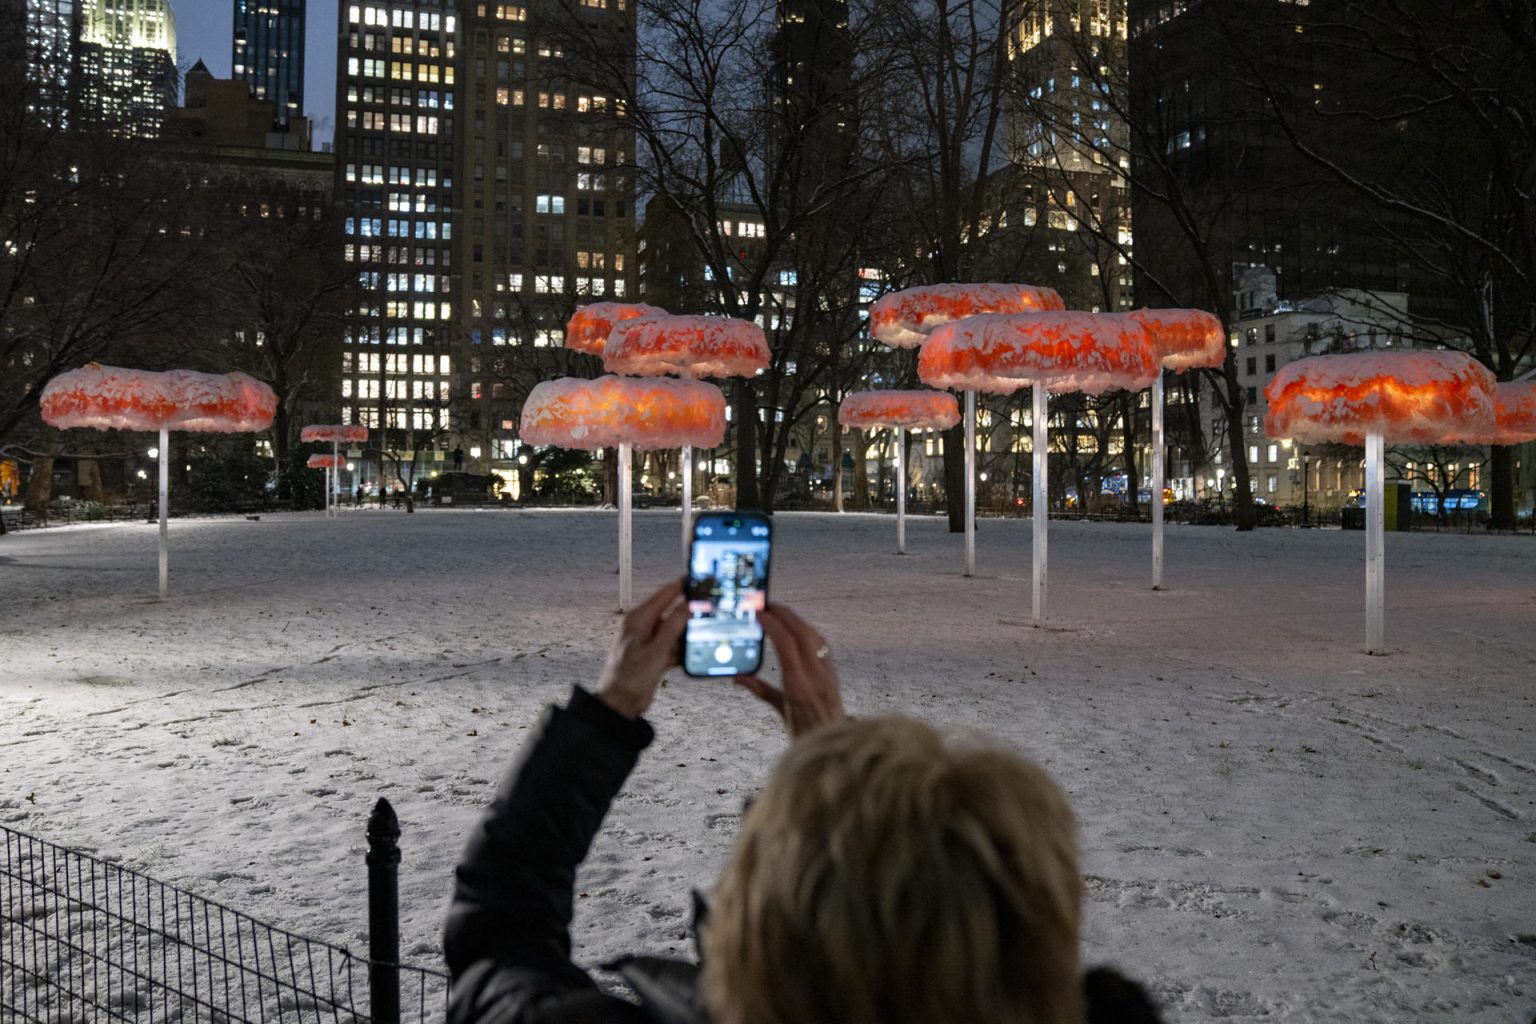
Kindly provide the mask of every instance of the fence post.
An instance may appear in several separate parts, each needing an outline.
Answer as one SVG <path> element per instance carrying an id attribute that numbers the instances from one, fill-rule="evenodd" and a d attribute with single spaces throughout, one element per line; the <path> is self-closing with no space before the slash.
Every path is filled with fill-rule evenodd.
<path id="1" fill-rule="evenodd" d="M 400 854 L 398 842 L 401 832 L 396 814 L 387 799 L 380 797 L 368 821 L 367 832 L 369 847 L 367 855 L 369 901 L 369 980 L 371 1019 L 375 1024 L 400 1024 L 398 869 Z"/>

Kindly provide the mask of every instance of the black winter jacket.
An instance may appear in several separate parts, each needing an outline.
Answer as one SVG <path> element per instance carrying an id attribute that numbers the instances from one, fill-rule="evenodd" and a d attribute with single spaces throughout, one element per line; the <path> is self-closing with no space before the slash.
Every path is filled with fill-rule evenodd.
<path id="1" fill-rule="evenodd" d="M 609 966 L 638 994 L 638 1004 L 606 993 L 570 957 L 575 872 L 585 857 L 611 803 L 654 733 L 644 720 L 629 720 L 578 686 L 566 707 L 548 709 L 473 836 L 457 869 L 455 890 L 445 929 L 445 953 L 453 981 L 449 1024 L 709 1024 L 697 998 L 698 965 L 653 957 L 628 957 Z M 1095 970 L 1084 979 L 1090 1007 L 1089 1024 L 1156 1024 L 1160 1019 L 1140 987 L 1110 971 Z"/>

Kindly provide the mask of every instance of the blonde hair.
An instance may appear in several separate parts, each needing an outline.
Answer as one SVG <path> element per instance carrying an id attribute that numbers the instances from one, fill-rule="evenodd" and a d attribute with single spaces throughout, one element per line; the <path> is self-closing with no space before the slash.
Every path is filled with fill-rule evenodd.
<path id="1" fill-rule="evenodd" d="M 703 999 L 717 1024 L 1076 1024 L 1084 1019 L 1078 956 L 1081 891 L 1072 815 L 1064 795 L 1043 770 L 1000 748 L 948 746 L 934 729 L 910 718 L 888 717 L 844 722 L 822 728 L 793 743 L 744 820 L 735 851 L 718 883 L 703 936 Z"/>

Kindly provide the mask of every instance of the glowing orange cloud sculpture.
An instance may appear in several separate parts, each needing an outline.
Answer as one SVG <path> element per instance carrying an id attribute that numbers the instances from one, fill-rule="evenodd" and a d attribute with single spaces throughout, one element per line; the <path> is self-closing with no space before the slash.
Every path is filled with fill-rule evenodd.
<path id="1" fill-rule="evenodd" d="M 605 369 L 613 373 L 641 376 L 668 374 L 690 377 L 751 376 L 768 367 L 771 357 L 764 331 L 754 323 L 740 319 L 717 316 L 689 315 L 642 318 L 616 324 L 603 351 Z"/>
<path id="2" fill-rule="evenodd" d="M 275 416 L 277 397 L 270 387 L 242 373 L 215 375 L 182 370 L 156 372 L 108 367 L 94 363 L 51 379 L 40 398 L 43 420 L 58 428 L 85 427 L 142 431 L 174 430 L 202 432 L 247 432 L 267 429 Z"/>
<path id="3" fill-rule="evenodd" d="M 1148 386 L 1161 371 L 1143 328 L 1123 316 L 1077 312 L 1047 312 L 1033 314 L 976 316 L 937 328 L 920 350 L 918 372 L 923 382 L 933 387 L 1008 393 L 1037 382 L 1050 391 L 1081 391 L 1094 394 L 1113 389 L 1136 390 Z"/>
<path id="4" fill-rule="evenodd" d="M 1268 436 L 1290 438 L 1306 443 L 1336 442 L 1359 446 L 1368 434 L 1379 433 L 1389 442 L 1431 444 L 1476 441 L 1495 429 L 1496 381 L 1490 372 L 1468 354 L 1446 351 L 1379 351 L 1309 357 L 1284 365 L 1265 389 L 1268 408 L 1264 427 Z"/>
<path id="5" fill-rule="evenodd" d="M 1222 365 L 1226 352 L 1226 333 L 1220 320 L 1206 311 L 1194 309 L 1144 309 L 1125 314 L 1144 328 L 1154 352 L 1158 354 L 1164 368 L 1178 372 L 1194 368 L 1214 368 Z"/>
<path id="6" fill-rule="evenodd" d="M 1536 440 L 1536 380 L 1497 383 L 1495 394 L 1495 420 L 1491 431 L 1466 438 L 1469 443 L 1508 446 Z"/>
<path id="7" fill-rule="evenodd" d="M 840 405 L 838 415 L 839 423 L 846 427 L 866 429 L 890 428 L 947 429 L 956 425 L 961 417 L 955 396 L 944 392 L 925 390 L 881 390 L 854 393 L 846 396 Z"/>
<path id="8" fill-rule="evenodd" d="M 710 448 L 721 444 L 725 429 L 725 399 L 719 388 L 706 382 L 657 378 L 628 378 L 606 376 L 595 379 L 563 378 L 534 386 L 524 405 L 521 421 L 521 439 L 528 444 L 592 450 L 628 443 L 639 449 L 659 449 L 689 446 Z"/>
<path id="9" fill-rule="evenodd" d="M 976 284 L 942 284 L 915 287 L 881 296 L 870 308 L 870 328 L 872 337 L 892 347 L 909 348 L 923 344 L 928 334 L 941 325 L 975 315 L 991 313 L 1021 313 L 1065 310 L 1065 305 L 1059 294 L 1050 288 L 1023 284 L 980 283 Z"/>
<path id="10" fill-rule="evenodd" d="M 317 469 L 327 469 L 340 468 L 344 463 L 343 459 L 334 455 L 312 454 L 308 459 L 306 464 L 308 468 Z"/>
<path id="11" fill-rule="evenodd" d="M 631 304 L 625 303 L 601 302 L 589 304 L 578 309 L 568 321 L 565 338 L 565 347 L 591 355 L 602 356 L 607 339 L 615 326 L 625 320 L 668 315 L 662 308 L 640 303 Z"/>
<path id="12" fill-rule="evenodd" d="M 368 441 L 368 427 L 361 425 L 341 425 L 315 425 L 305 426 L 301 432 L 301 442 L 363 443 Z"/>

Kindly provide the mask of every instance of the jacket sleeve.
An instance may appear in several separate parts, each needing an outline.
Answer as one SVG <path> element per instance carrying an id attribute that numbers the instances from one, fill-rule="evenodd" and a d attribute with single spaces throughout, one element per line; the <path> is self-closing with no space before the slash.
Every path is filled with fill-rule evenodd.
<path id="1" fill-rule="evenodd" d="M 455 986 L 453 1021 L 519 1020 L 513 1004 L 537 1005 L 567 995 L 597 995 L 591 978 L 571 961 L 574 873 L 586 855 L 611 802 L 654 734 L 647 723 L 622 716 L 582 689 L 576 688 L 567 707 L 548 709 L 471 838 L 456 871 L 455 888 L 445 927 L 444 951 Z"/>

